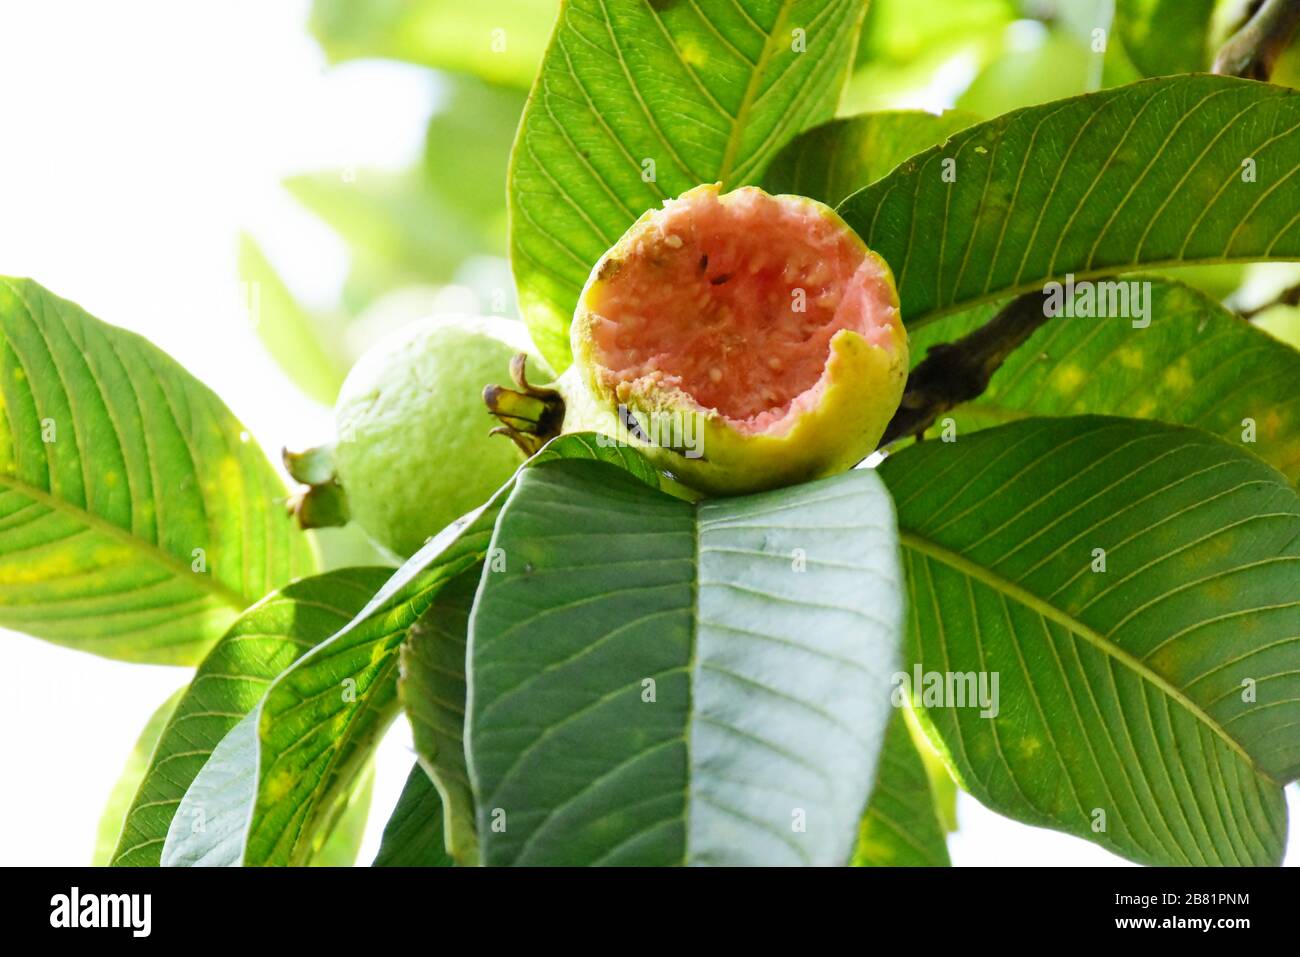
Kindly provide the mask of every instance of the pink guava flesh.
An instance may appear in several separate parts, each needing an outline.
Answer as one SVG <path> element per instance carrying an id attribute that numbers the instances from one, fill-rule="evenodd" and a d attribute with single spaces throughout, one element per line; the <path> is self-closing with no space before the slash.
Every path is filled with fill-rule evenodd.
<path id="1" fill-rule="evenodd" d="M 601 268 L 586 304 L 593 314 L 594 355 L 605 383 L 623 397 L 639 379 L 682 390 L 704 409 L 715 409 L 744 432 L 782 432 L 803 408 L 815 404 L 823 387 L 831 339 L 841 329 L 853 330 L 874 345 L 891 348 L 892 327 L 899 322 L 891 282 L 881 262 L 842 224 L 817 203 L 793 197 L 775 197 L 755 189 L 743 189 L 721 197 L 711 190 L 694 191 L 653 213 Z"/>

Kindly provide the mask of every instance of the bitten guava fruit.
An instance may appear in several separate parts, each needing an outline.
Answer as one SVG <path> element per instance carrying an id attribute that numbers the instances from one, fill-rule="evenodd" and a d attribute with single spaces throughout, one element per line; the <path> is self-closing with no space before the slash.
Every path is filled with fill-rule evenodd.
<path id="1" fill-rule="evenodd" d="M 379 548 L 399 559 L 412 555 L 427 539 L 486 500 L 520 465 L 523 457 L 508 443 L 490 438 L 494 420 L 484 412 L 480 397 L 485 385 L 499 378 L 515 356 L 525 356 L 540 375 L 549 375 L 521 323 L 501 318 L 442 317 L 409 324 L 375 345 L 353 367 L 342 386 L 335 407 L 336 443 L 331 447 L 284 455 L 290 473 L 311 487 L 295 501 L 300 520 L 307 527 L 355 521 Z"/>
<path id="2" fill-rule="evenodd" d="M 521 446 L 519 432 L 537 435 L 527 425 L 545 418 L 538 409 L 555 408 L 554 395 L 563 396 L 564 432 L 588 429 L 629 439 L 676 480 L 707 495 L 741 494 L 800 482 L 848 469 L 873 451 L 900 402 L 908 371 L 908 345 L 890 268 L 827 205 L 803 197 L 770 195 L 752 186 L 721 194 L 717 185 L 703 185 L 643 215 L 596 265 L 581 295 L 571 330 L 575 364 L 550 390 L 525 386 L 523 393 L 487 390 L 487 401 Z"/>

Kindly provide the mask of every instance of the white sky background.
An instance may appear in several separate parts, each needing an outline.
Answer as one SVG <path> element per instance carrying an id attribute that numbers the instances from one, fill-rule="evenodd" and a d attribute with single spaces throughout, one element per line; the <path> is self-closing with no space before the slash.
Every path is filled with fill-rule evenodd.
<path id="1" fill-rule="evenodd" d="M 329 433 L 329 412 L 301 397 L 266 356 L 251 329 L 238 321 L 237 233 L 251 229 L 304 301 L 328 306 L 341 286 L 348 261 L 342 243 L 279 188 L 281 178 L 291 173 L 350 166 L 399 168 L 417 156 L 437 88 L 425 71 L 375 61 L 326 71 L 321 53 L 306 31 L 306 0 L 225 0 L 211 3 L 0 0 L 0 274 L 32 277 L 100 318 L 146 335 L 219 393 L 267 450 L 317 441 Z M 187 681 L 187 670 L 112 662 L 0 631 L 0 865 L 88 864 L 101 808 L 141 727 L 160 702 Z M 951 849 L 956 864 L 1081 865 L 1117 863 L 1118 859 L 1081 840 L 1012 823 L 963 796 Z M 381 749 L 375 801 L 361 863 L 369 863 L 411 763 L 408 728 L 400 721 Z M 1300 864 L 1299 827 L 1292 832 L 1290 860 Z M 1295 787 L 1290 789 L 1292 813 L 1300 813 Z"/>

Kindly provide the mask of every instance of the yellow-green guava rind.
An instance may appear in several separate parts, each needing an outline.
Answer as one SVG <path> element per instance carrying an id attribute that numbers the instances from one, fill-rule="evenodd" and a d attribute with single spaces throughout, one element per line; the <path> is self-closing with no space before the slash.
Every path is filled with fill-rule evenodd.
<path id="1" fill-rule="evenodd" d="M 872 453 L 901 401 L 909 368 L 908 337 L 901 320 L 893 323 L 889 349 L 877 347 L 852 330 L 842 329 L 831 338 L 825 387 L 817 406 L 804 412 L 784 434 L 743 434 L 715 410 L 699 410 L 692 398 L 674 389 L 634 388 L 625 403 L 641 422 L 660 412 L 691 415 L 701 441 L 702 458 L 692 458 L 663 446 L 635 443 L 650 460 L 693 489 L 715 496 L 744 494 L 803 482 L 846 470 Z M 592 328 L 597 319 L 589 305 L 600 298 L 600 284 L 615 271 L 609 267 L 627 256 L 639 230 L 651 221 L 656 209 L 643 214 L 594 267 L 581 295 L 570 334 L 575 363 L 566 375 L 565 400 L 579 409 L 566 417 L 565 430 L 578 427 L 617 435 L 617 399 L 612 389 L 602 384 L 594 352 Z M 829 206 L 804 197 L 782 197 L 810 204 L 844 230 L 879 267 L 890 291 L 890 304 L 898 313 L 899 301 L 891 270 Z M 682 199 L 699 190 L 718 191 L 712 183 L 684 193 Z"/>

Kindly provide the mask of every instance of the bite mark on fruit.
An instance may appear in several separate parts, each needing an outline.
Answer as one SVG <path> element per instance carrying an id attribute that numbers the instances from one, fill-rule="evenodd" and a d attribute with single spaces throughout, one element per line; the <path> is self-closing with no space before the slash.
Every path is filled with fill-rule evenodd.
<path id="1" fill-rule="evenodd" d="M 842 224 L 826 217 L 824 207 L 793 197 L 774 197 L 755 189 L 740 189 L 722 196 L 715 190 L 697 190 L 648 215 L 631 243 L 599 266 L 585 302 L 593 314 L 593 358 L 601 370 L 602 384 L 622 399 L 651 388 L 681 390 L 702 410 L 716 410 L 740 431 L 779 433 L 804 409 L 814 404 L 826 378 L 833 337 L 847 329 L 874 345 L 889 348 L 899 322 L 887 269 Z"/>

